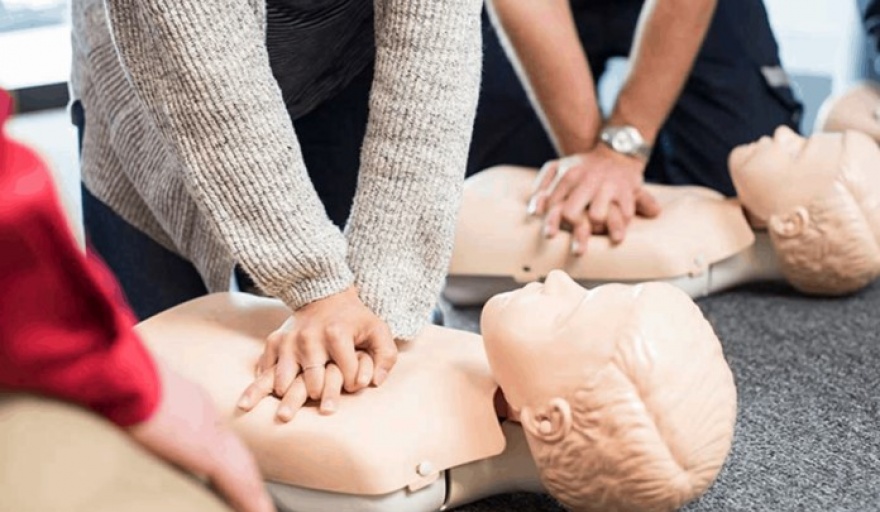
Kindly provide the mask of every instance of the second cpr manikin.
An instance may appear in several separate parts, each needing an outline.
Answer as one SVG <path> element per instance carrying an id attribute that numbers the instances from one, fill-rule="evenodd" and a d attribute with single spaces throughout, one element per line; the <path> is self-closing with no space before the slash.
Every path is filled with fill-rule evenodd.
<path id="1" fill-rule="evenodd" d="M 857 291 L 880 275 L 880 151 L 872 139 L 860 132 L 822 133 L 804 139 L 783 126 L 772 136 L 735 149 L 730 158 L 730 169 L 739 197 L 729 200 L 706 188 L 646 185 L 664 207 L 657 219 L 633 219 L 624 242 L 613 247 L 606 236 L 591 236 L 586 255 L 577 258 L 570 254 L 570 235 L 564 232 L 549 240 L 542 235 L 540 219 L 528 216 L 526 209 L 536 170 L 503 166 L 485 171 L 467 180 L 456 235 L 455 248 L 444 294 L 454 305 L 480 305 L 493 295 L 543 277 L 552 269 L 562 269 L 586 287 L 608 282 L 664 281 L 679 287 L 695 298 L 755 280 L 785 279 L 802 292 L 823 295 L 839 295 Z"/>

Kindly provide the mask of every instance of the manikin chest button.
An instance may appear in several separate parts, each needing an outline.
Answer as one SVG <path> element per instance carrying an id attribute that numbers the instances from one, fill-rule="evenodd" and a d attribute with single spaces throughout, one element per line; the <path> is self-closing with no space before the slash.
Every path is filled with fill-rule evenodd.
<path id="1" fill-rule="evenodd" d="M 429 461 L 423 461 L 418 465 L 416 469 L 419 476 L 426 477 L 434 473 L 434 468 L 433 464 Z"/>
<path id="2" fill-rule="evenodd" d="M 694 277 L 702 275 L 706 269 L 706 260 L 703 256 L 699 255 L 693 259 L 693 268 L 690 273 L 691 276 Z"/>

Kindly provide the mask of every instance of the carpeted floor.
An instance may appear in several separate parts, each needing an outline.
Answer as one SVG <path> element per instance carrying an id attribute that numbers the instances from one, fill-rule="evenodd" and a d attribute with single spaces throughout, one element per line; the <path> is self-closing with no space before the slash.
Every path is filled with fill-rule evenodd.
<path id="1" fill-rule="evenodd" d="M 739 418 L 732 452 L 716 483 L 701 500 L 687 507 L 686 511 L 880 511 L 880 282 L 855 296 L 835 300 L 803 297 L 780 283 L 752 286 L 697 301 L 720 337 L 737 382 L 739 397 Z M 545 496 L 512 495 L 501 496 L 462 508 L 464 512 L 537 511 L 557 512 L 563 509 Z M 477 331 L 479 309 L 458 310 L 446 307 L 446 325 Z"/>

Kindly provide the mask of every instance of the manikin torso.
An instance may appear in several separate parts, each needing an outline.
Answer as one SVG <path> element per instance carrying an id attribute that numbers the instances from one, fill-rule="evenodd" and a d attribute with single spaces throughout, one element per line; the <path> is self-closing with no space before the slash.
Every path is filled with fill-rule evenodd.
<path id="1" fill-rule="evenodd" d="M 333 510 L 356 511 L 434 512 L 463 504 L 494 494 L 517 491 L 542 492 L 544 488 L 533 457 L 535 429 L 497 418 L 512 408 L 499 394 L 480 336 L 429 325 L 414 342 L 402 346 L 397 365 L 383 386 L 342 397 L 336 414 L 322 417 L 314 406 L 306 406 L 287 424 L 275 420 L 277 399 L 267 398 L 248 414 L 236 409 L 235 402 L 250 381 L 266 335 L 289 313 L 280 302 L 239 294 L 217 294 L 193 300 L 140 323 L 137 330 L 152 353 L 207 389 L 221 411 L 253 451 L 281 509 L 298 512 Z M 630 445 L 625 436 L 613 434 L 602 443 L 616 454 L 656 445 L 658 453 L 683 453 L 680 466 L 694 483 L 676 499 L 692 500 L 710 485 L 730 449 L 736 406 L 735 387 L 718 341 L 699 309 L 680 290 L 657 284 L 642 294 L 641 288 L 615 285 L 588 292 L 561 272 L 553 272 L 545 285 L 538 284 L 501 297 L 509 307 L 489 316 L 489 332 L 495 332 L 493 368 L 511 382 L 526 379 L 538 389 L 565 397 L 587 385 L 601 397 L 605 386 L 591 384 L 591 372 L 618 367 L 609 356 L 629 353 L 619 333 L 635 333 L 642 346 L 622 374 L 649 387 L 614 403 L 631 403 L 630 410 L 646 410 L 660 428 L 655 440 Z M 603 455 L 576 448 L 576 467 L 620 468 L 624 477 L 645 481 L 624 464 L 605 462 Z M 524 339 L 538 351 L 525 365 L 513 358 L 505 362 L 505 339 L 523 346 L 513 339 Z M 627 414 L 597 412 L 593 418 L 613 432 L 635 431 L 625 426 Z M 521 382 L 510 385 L 525 412 L 535 407 L 523 398 Z M 614 473 L 601 478 L 586 477 L 612 491 L 616 486 Z M 697 370 L 696 380 L 680 380 L 683 365 Z M 563 368 L 553 358 L 563 358 L 570 370 L 546 373 L 545 367 Z M 677 396 L 675 408 L 662 405 L 662 396 Z M 503 313 L 526 308 L 533 316 Z M 664 478 L 658 478 L 658 487 L 668 486 Z M 698 454 L 689 465 L 688 451 Z M 567 318 L 549 320 L 564 311 Z M 508 328 L 514 335 L 498 334 Z"/>
<path id="2" fill-rule="evenodd" d="M 334 510 L 347 511 L 392 510 L 404 512 L 431 512 L 493 494 L 518 491 L 540 492 L 542 488 L 520 428 L 512 422 L 499 423 L 494 404 L 497 386 L 489 371 L 479 335 L 428 326 L 414 343 L 402 345 L 396 367 L 383 386 L 340 398 L 339 411 L 329 418 L 319 414 L 316 407 L 304 407 L 291 422 L 285 424 L 275 421 L 276 398 L 264 399 L 250 414 L 239 411 L 235 404 L 243 389 L 252 381 L 255 364 L 262 351 L 264 339 L 290 312 L 279 302 L 242 294 L 217 294 L 192 301 L 143 322 L 136 328 L 152 352 L 185 376 L 207 388 L 222 414 L 233 418 L 233 425 L 256 455 L 273 494 L 283 509 L 298 512 Z"/>
<path id="3" fill-rule="evenodd" d="M 571 234 L 563 231 L 551 240 L 541 235 L 542 219 L 527 215 L 526 208 L 537 170 L 517 167 L 497 167 L 480 173 L 467 180 L 457 227 L 455 245 L 444 295 L 452 303 L 458 305 L 480 305 L 497 293 L 514 289 L 525 283 L 544 278 L 553 269 L 562 269 L 586 287 L 608 282 L 664 281 L 677 286 L 693 297 L 704 296 L 748 281 L 781 277 L 766 234 L 753 231 L 743 214 L 741 204 L 704 187 L 675 187 L 650 184 L 646 186 L 664 208 L 657 219 L 634 218 L 628 229 L 626 239 L 615 247 L 605 235 L 591 235 L 585 256 L 577 257 L 570 254 Z"/>

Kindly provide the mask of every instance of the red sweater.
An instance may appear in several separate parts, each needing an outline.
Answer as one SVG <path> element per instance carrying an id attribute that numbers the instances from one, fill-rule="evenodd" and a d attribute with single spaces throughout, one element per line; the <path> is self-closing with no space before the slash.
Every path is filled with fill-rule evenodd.
<path id="1" fill-rule="evenodd" d="M 133 316 L 121 304 L 119 290 L 107 269 L 93 257 L 86 258 L 79 250 L 65 220 L 50 176 L 45 166 L 34 153 L 22 145 L 7 139 L 2 132 L 2 126 L 11 109 L 10 97 L 0 89 L 0 389 L 37 392 L 72 401 L 94 410 L 120 426 L 129 426 L 147 419 L 157 407 L 160 390 L 157 372 L 149 355 L 132 330 Z"/>

